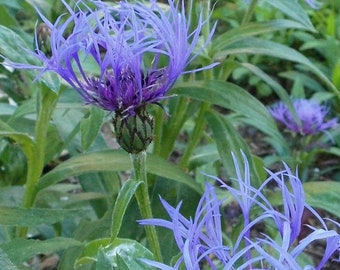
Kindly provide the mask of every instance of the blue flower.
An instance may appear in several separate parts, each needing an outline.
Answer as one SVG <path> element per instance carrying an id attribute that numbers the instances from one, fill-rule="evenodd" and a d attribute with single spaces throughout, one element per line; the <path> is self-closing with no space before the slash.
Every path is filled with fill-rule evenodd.
<path id="1" fill-rule="evenodd" d="M 155 0 L 151 0 L 149 5 L 121 1 L 119 5 L 112 5 L 100 1 L 90 0 L 78 0 L 75 11 L 62 0 L 68 11 L 68 15 L 62 15 L 53 23 L 38 11 L 50 37 L 41 41 L 41 33 L 37 31 L 35 40 L 36 48 L 35 52 L 26 51 L 42 62 L 41 66 L 32 64 L 14 63 L 7 59 L 6 64 L 15 68 L 40 70 L 40 76 L 49 70 L 58 74 L 75 89 L 77 90 L 87 103 L 93 104 L 105 110 L 128 116 L 133 115 L 142 107 L 147 104 L 160 102 L 167 94 L 178 78 L 201 51 L 212 37 L 213 30 L 203 45 L 198 48 L 201 31 L 205 23 L 201 15 L 195 24 L 196 28 L 190 31 L 191 17 L 187 20 L 183 1 L 168 0 L 167 11 L 160 7 Z M 47 39 L 51 45 L 46 53 Z M 209 68 L 215 64 L 200 69 Z"/>
<path id="2" fill-rule="evenodd" d="M 227 263 L 231 257 L 228 254 L 228 248 L 222 244 L 222 233 L 220 207 L 221 203 L 217 198 L 214 189 L 211 185 L 207 184 L 205 192 L 197 207 L 194 219 L 188 219 L 179 213 L 182 202 L 175 208 L 171 206 L 161 198 L 161 201 L 164 207 L 171 219 L 171 221 L 162 220 L 156 218 L 138 221 L 142 225 L 152 225 L 164 227 L 173 231 L 176 242 L 181 254 L 173 268 L 169 268 L 163 264 L 146 260 L 143 260 L 150 265 L 156 266 L 161 269 L 178 269 L 182 263 L 185 265 L 186 269 L 199 270 L 200 268 L 200 263 L 204 261 L 208 263 L 210 269 L 217 269 L 212 259 L 218 257 L 219 261 Z"/>
<path id="3" fill-rule="evenodd" d="M 236 184 L 231 187 L 223 183 L 217 177 L 211 177 L 222 183 L 221 187 L 226 188 L 233 197 L 239 204 L 244 216 L 243 227 L 234 243 L 230 246 L 224 245 L 222 234 L 220 207 L 221 203 L 217 198 L 213 187 L 207 183 L 206 189 L 199 203 L 193 220 L 185 218 L 180 212 L 181 203 L 175 208 L 171 206 L 162 199 L 162 203 L 170 217 L 170 221 L 156 218 L 139 221 L 143 225 L 151 225 L 164 227 L 172 231 L 180 252 L 173 266 L 153 261 L 142 259 L 146 264 L 165 270 L 189 269 L 198 270 L 204 265 L 211 269 L 292 269 L 296 270 L 309 269 L 322 269 L 336 251 L 340 252 L 340 234 L 334 230 L 329 230 L 324 221 L 313 208 L 306 203 L 302 184 L 298 177 L 298 172 L 294 173 L 284 164 L 285 169 L 276 173 L 267 170 L 269 176 L 259 188 L 254 188 L 251 183 L 248 160 L 243 153 L 244 165 L 244 170 L 242 174 L 237 159 L 233 156 L 237 177 L 235 180 Z M 301 266 L 298 258 L 312 242 L 324 239 L 326 246 L 323 257 L 316 266 L 305 265 Z M 265 189 L 270 184 L 272 190 L 274 185 L 281 192 L 282 208 L 274 207 L 267 198 Z M 276 226 L 277 234 L 263 234 L 259 234 L 255 238 L 251 233 L 254 226 L 265 221 Z M 318 228 L 302 224 L 302 217 L 305 209 L 309 210 L 315 221 L 319 223 Z M 311 233 L 299 240 L 302 225 L 311 228 Z M 330 220 L 332 222 L 340 229 L 340 224 Z M 254 211 L 255 217 L 249 214 Z M 244 241 L 244 245 L 239 244 Z"/>
<path id="4" fill-rule="evenodd" d="M 302 135 L 307 135 L 316 134 L 336 127 L 338 123 L 338 119 L 334 118 L 328 121 L 325 120 L 326 117 L 329 111 L 329 107 L 324 105 L 320 105 L 315 101 L 304 99 L 297 99 L 293 101 L 293 106 L 295 110 L 297 118 L 302 123 L 299 123 L 295 120 L 293 115 L 286 104 L 280 101 L 271 107 L 269 111 L 273 117 L 278 121 L 285 125 L 287 129 L 295 133 L 298 133 Z"/>

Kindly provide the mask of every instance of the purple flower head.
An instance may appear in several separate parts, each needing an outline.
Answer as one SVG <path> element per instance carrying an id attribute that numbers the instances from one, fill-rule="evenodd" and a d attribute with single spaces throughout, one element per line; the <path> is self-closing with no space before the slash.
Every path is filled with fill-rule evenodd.
<path id="1" fill-rule="evenodd" d="M 278 102 L 269 109 L 269 111 L 274 118 L 278 121 L 284 124 L 287 129 L 295 133 L 298 133 L 302 135 L 307 135 L 316 134 L 329 129 L 336 127 L 338 123 L 338 119 L 334 118 L 328 121 L 324 120 L 329 111 L 329 107 L 323 105 L 319 105 L 316 101 L 312 101 L 305 99 L 297 99 L 293 101 L 293 106 L 295 110 L 297 118 L 299 119 L 301 123 L 299 123 L 295 120 L 293 115 L 286 104 L 282 102 Z"/>
<path id="2" fill-rule="evenodd" d="M 168 0 L 168 5 L 166 11 L 153 0 L 148 5 L 123 1 L 116 5 L 94 0 L 82 0 L 78 1 L 74 10 L 62 0 L 68 11 L 68 15 L 63 14 L 53 23 L 38 11 L 44 23 L 50 30 L 50 55 L 45 53 L 40 47 L 39 32 L 35 35 L 36 52 L 29 52 L 42 62 L 42 66 L 27 64 L 14 63 L 7 59 L 6 64 L 15 68 L 40 70 L 40 76 L 49 70 L 58 74 L 75 89 L 77 90 L 87 103 L 93 104 L 103 109 L 116 112 L 121 115 L 134 115 L 139 108 L 151 103 L 157 103 L 163 99 L 190 62 L 194 60 L 200 50 L 196 50 L 201 32 L 205 22 L 200 15 L 196 29 L 189 31 L 191 16 L 187 20 L 183 1 Z M 212 36 L 213 30 L 201 49 L 202 50 Z M 203 68 L 210 68 L 215 64 Z"/>

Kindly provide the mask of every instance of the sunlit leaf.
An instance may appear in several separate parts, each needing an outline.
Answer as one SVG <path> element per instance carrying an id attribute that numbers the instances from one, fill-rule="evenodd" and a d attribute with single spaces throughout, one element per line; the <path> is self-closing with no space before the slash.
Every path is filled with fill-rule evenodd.
<path id="1" fill-rule="evenodd" d="M 102 263 L 106 265 L 108 261 L 110 262 L 112 269 L 121 269 L 117 266 L 124 264 L 124 267 L 128 267 L 127 269 L 133 270 L 136 269 L 152 269 L 149 267 L 147 267 L 138 259 L 143 258 L 153 259 L 152 253 L 141 244 L 136 241 L 128 239 L 123 239 L 117 238 L 113 241 L 107 238 L 102 238 L 89 242 L 85 247 L 82 253 L 77 260 L 76 267 L 82 266 L 92 262 Z M 106 262 L 98 262 L 98 259 L 104 260 Z M 117 261 L 117 256 L 120 258 Z"/>

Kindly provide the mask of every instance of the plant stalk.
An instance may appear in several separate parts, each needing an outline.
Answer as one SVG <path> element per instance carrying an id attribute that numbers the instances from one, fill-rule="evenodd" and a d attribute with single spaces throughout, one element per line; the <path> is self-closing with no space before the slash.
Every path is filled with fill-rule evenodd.
<path id="1" fill-rule="evenodd" d="M 38 192 L 37 185 L 43 170 L 45 158 L 45 154 L 46 142 L 48 127 L 51 117 L 57 103 L 58 95 L 45 87 L 46 86 L 42 86 L 41 90 L 38 94 L 37 101 L 37 120 L 35 130 L 35 156 L 28 158 L 28 169 L 27 174 L 26 187 L 22 203 L 22 207 L 27 209 L 33 206 Z M 17 235 L 22 238 L 26 237 L 28 227 L 17 227 Z"/>
<path id="2" fill-rule="evenodd" d="M 146 169 L 146 153 L 147 152 L 143 151 L 137 154 L 130 154 L 131 159 L 133 164 L 134 174 L 135 181 L 142 181 L 142 183 L 137 189 L 135 194 L 142 218 L 145 219 L 153 218 L 150 200 L 148 190 L 147 176 Z M 156 260 L 160 262 L 162 261 L 162 258 L 160 246 L 156 230 L 154 226 L 145 226 L 146 234 L 149 243 Z"/>

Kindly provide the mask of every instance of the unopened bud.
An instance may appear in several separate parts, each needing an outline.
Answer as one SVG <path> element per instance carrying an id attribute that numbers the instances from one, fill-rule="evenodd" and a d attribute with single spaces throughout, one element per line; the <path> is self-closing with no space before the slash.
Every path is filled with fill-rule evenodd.
<path id="1" fill-rule="evenodd" d="M 116 137 L 118 143 L 123 149 L 129 153 L 136 154 L 146 150 L 149 145 L 153 139 L 153 120 L 148 114 L 145 110 L 142 110 L 131 116 L 123 116 L 116 114 L 113 120 L 113 124 L 115 129 Z"/>
<path id="2" fill-rule="evenodd" d="M 44 23 L 42 23 L 38 26 L 37 31 L 37 33 L 38 49 L 45 53 L 46 56 L 51 56 L 52 54 L 50 41 L 51 31 L 49 27 Z"/>

